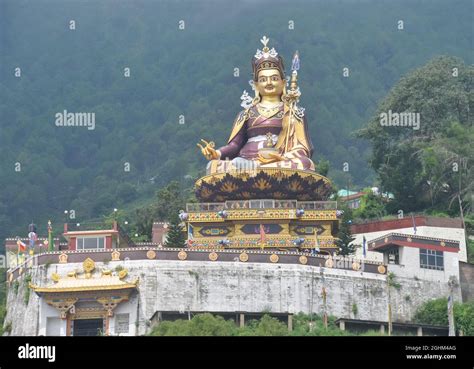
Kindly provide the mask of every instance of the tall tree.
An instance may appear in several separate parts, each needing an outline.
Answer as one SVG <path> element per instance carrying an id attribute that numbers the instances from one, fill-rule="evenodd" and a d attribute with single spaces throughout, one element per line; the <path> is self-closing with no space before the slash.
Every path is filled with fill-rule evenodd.
<path id="1" fill-rule="evenodd" d="M 352 244 L 355 238 L 353 237 L 351 232 L 352 218 L 352 213 L 351 209 L 346 206 L 340 207 L 344 212 L 341 219 L 339 229 L 337 236 L 338 238 L 336 244 L 339 248 L 339 255 L 347 256 L 355 253 L 357 246 Z"/>
<path id="2" fill-rule="evenodd" d="M 178 214 L 171 216 L 169 228 L 166 241 L 165 246 L 170 247 L 184 247 L 186 240 L 186 235 L 180 220 Z"/>
<path id="3" fill-rule="evenodd" d="M 370 188 L 364 189 L 365 194 L 361 197 L 360 202 L 360 207 L 353 212 L 354 218 L 367 219 L 379 219 L 386 215 L 386 201 L 381 194 L 374 194 Z"/>
<path id="4" fill-rule="evenodd" d="M 401 79 L 382 102 L 375 115 L 366 127 L 358 132 L 359 137 L 368 139 L 372 145 L 371 165 L 378 174 L 383 190 L 393 192 L 396 197 L 391 209 L 401 209 L 405 211 L 417 211 L 431 208 L 451 209 L 452 213 L 457 213 L 458 206 L 452 206 L 459 196 L 463 201 L 463 206 L 468 206 L 470 202 L 468 197 L 474 186 L 474 173 L 467 164 L 474 159 L 474 132 L 473 119 L 474 97 L 472 93 L 474 80 L 474 67 L 465 65 L 460 59 L 451 57 L 438 57 Z M 406 113 L 412 114 L 413 124 L 405 126 L 396 125 L 395 114 Z M 398 116 L 398 125 L 406 117 Z"/>

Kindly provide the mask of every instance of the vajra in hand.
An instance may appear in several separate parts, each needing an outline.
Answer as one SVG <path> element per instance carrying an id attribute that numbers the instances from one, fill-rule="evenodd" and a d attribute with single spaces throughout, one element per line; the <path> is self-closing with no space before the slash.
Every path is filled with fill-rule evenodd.
<path id="1" fill-rule="evenodd" d="M 202 154 L 204 155 L 207 160 L 219 159 L 220 155 L 218 151 L 214 149 L 215 145 L 214 141 L 208 142 L 203 139 L 201 139 L 201 140 L 205 146 L 204 146 L 199 143 L 197 145 L 201 150 Z"/>

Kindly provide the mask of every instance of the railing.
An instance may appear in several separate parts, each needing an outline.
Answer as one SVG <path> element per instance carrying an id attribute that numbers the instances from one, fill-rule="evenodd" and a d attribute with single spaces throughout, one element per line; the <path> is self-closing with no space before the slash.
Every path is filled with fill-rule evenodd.
<path id="1" fill-rule="evenodd" d="M 300 201 L 302 202 L 298 202 L 298 208 L 306 210 L 336 210 L 337 208 L 337 202 L 335 201 Z"/>
<path id="2" fill-rule="evenodd" d="M 257 200 L 251 200 L 229 201 L 224 202 L 227 209 L 266 209 L 271 208 L 292 209 L 296 209 L 297 200 L 282 200 L 262 199 Z"/>
<path id="3" fill-rule="evenodd" d="M 226 209 L 289 209 L 320 210 L 337 210 L 337 201 L 307 201 L 285 200 L 259 199 L 257 200 L 243 200 L 227 201 L 223 203 L 187 203 L 186 208 L 187 212 L 210 211 L 218 211 Z"/>
<path id="4" fill-rule="evenodd" d="M 189 203 L 187 204 L 186 205 L 186 209 L 188 212 L 191 211 L 219 211 L 224 209 L 225 207 L 225 203 Z"/>

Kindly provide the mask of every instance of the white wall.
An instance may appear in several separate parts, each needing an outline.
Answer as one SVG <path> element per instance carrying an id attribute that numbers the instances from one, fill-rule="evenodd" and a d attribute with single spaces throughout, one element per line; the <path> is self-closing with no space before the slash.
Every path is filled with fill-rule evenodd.
<path id="1" fill-rule="evenodd" d="M 421 226 L 417 228 L 416 235 L 429 237 L 446 239 L 458 241 L 460 244 L 460 250 L 458 254 L 458 260 L 461 261 L 467 262 L 467 257 L 465 235 L 464 229 L 460 228 L 448 228 L 425 226 Z M 387 230 L 367 233 L 354 234 L 355 239 L 352 244 L 362 245 L 364 234 L 367 242 L 367 249 L 371 240 L 372 240 L 390 233 L 398 233 L 414 235 L 414 230 L 412 226 L 408 228 L 404 228 Z M 379 261 L 383 261 L 382 254 L 378 252 L 367 251 L 367 259 Z M 362 257 L 362 248 L 358 248 L 355 254 L 359 257 Z"/>
<path id="2" fill-rule="evenodd" d="M 116 335 L 125 336 L 136 336 L 136 331 L 137 307 L 138 299 L 135 295 L 130 300 L 120 303 L 114 310 L 114 316 L 110 319 L 109 334 L 112 336 Z M 129 314 L 129 326 L 128 333 L 123 333 L 117 334 L 115 331 L 116 316 L 120 314 Z"/>
<path id="3" fill-rule="evenodd" d="M 258 263 L 162 260 L 131 260 L 108 263 L 108 269 L 120 264 L 129 271 L 128 281 L 139 278 L 138 295 L 132 296 L 131 301 L 117 307 L 114 314 L 130 313 L 129 334 L 145 334 L 149 329 L 150 320 L 156 312 L 187 310 L 195 312 L 233 312 L 237 311 L 287 313 L 321 313 L 323 308 L 321 292 L 323 287 L 327 290 L 327 312 L 337 317 L 387 321 L 387 290 L 386 275 L 294 264 L 262 264 Z M 445 262 L 446 272 L 426 271 L 440 276 L 436 279 L 414 279 L 412 275 L 405 277 L 396 273 L 401 287 L 392 291 L 391 297 L 394 308 L 394 321 L 409 321 L 422 303 L 432 299 L 447 296 L 449 290 L 446 279 L 454 268 L 448 257 Z M 46 334 L 46 320 L 48 316 L 58 317 L 59 311 L 46 305 L 32 292 L 29 305 L 25 307 L 22 283 L 17 294 L 11 288 L 8 293 L 6 322 L 12 322 L 12 335 L 25 335 Z M 81 263 L 53 264 L 47 270 L 43 267 L 34 267 L 32 273 L 32 283 L 42 285 L 50 284 L 53 271 L 61 275 L 82 267 Z M 137 310 L 139 315 L 139 330 L 135 332 L 136 315 Z M 455 301 L 462 300 L 459 288 L 455 294 Z M 408 260 L 419 260 L 419 256 L 407 254 Z M 115 330 L 115 320 L 111 319 L 111 335 Z M 352 308 L 354 304 L 359 308 L 355 316 Z M 98 262 L 96 266 L 99 271 L 104 265 Z M 64 321 L 61 335 L 66 333 Z M 41 328 L 37 334 L 37 323 Z M 404 268 L 411 269 L 410 263 Z"/>
<path id="4" fill-rule="evenodd" d="M 402 276 L 406 278 L 417 278 L 421 280 L 428 280 L 438 282 L 448 282 L 450 276 L 454 276 L 459 282 L 459 264 L 457 256 L 457 253 L 449 252 L 443 252 L 444 258 L 444 270 L 438 270 L 422 268 L 420 266 L 420 249 L 413 247 L 403 247 L 400 256 L 400 265 L 388 264 L 388 271 L 393 273 L 398 276 Z"/>
<path id="5" fill-rule="evenodd" d="M 37 335 L 46 336 L 48 333 L 57 331 L 55 329 L 47 328 L 48 318 L 60 318 L 60 312 L 55 308 L 47 304 L 43 298 L 40 299 L 39 318 L 39 323 Z M 67 320 L 65 319 L 60 319 L 59 328 L 59 336 L 66 336 Z"/>

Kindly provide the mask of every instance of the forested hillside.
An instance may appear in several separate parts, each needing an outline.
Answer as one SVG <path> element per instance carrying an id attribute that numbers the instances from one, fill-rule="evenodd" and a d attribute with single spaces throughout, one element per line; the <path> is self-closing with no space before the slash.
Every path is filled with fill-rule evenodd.
<path id="1" fill-rule="evenodd" d="M 329 159 L 331 169 L 329 175 L 339 186 L 363 186 L 372 184 L 375 177 L 368 164 L 370 144 L 352 134 L 368 122 L 389 90 L 402 76 L 439 55 L 459 57 L 466 65 L 473 64 L 470 1 L 218 1 L 59 1 L 0 1 L 0 239 L 16 234 L 25 235 L 27 224 L 33 220 L 39 225 L 39 234 L 45 234 L 47 219 L 52 218 L 58 233 L 66 209 L 75 209 L 77 222 L 98 217 L 134 202 L 146 202 L 161 187 L 173 179 L 189 185 L 204 171 L 205 163 L 196 146 L 200 138 L 211 139 L 218 145 L 225 143 L 235 116 L 240 109 L 240 97 L 244 88 L 249 92 L 250 62 L 264 34 L 285 60 L 288 69 L 292 53 L 297 49 L 301 57 L 300 86 L 315 150 L 314 160 Z M 95 130 L 84 127 L 56 127 L 54 114 L 65 111 L 95 113 Z M 348 174 L 341 171 L 344 161 L 350 165 Z M 124 68 L 130 68 L 130 77 L 124 77 Z M 349 68 L 349 77 L 343 77 L 343 68 Z M 234 68 L 240 68 L 240 76 L 234 76 Z M 75 29 L 70 29 L 70 20 L 75 20 Z M 179 21 L 184 19 L 184 29 L 179 28 Z"/>

